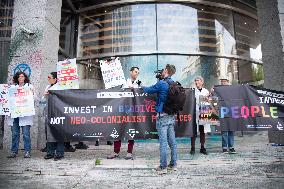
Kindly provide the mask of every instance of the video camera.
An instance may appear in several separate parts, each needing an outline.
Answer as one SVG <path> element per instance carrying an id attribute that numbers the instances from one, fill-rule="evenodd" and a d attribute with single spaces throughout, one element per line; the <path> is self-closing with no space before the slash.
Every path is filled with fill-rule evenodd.
<path id="1" fill-rule="evenodd" d="M 153 72 L 156 74 L 156 78 L 160 80 L 164 79 L 163 78 L 162 73 L 164 69 L 159 70 Z"/>

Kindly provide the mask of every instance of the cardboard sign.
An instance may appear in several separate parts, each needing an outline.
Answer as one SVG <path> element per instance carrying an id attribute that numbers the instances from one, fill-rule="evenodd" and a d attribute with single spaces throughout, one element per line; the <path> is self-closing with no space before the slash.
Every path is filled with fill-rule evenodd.
<path id="1" fill-rule="evenodd" d="M 102 60 L 100 61 L 100 65 L 104 82 L 105 86 L 105 90 L 106 89 L 112 88 L 117 86 L 121 86 L 126 83 L 125 77 L 124 74 L 119 58 L 116 58 L 112 60 Z"/>
<path id="2" fill-rule="evenodd" d="M 66 59 L 68 60 L 61 61 L 57 63 L 57 69 L 58 85 L 56 89 L 55 88 L 52 90 L 56 90 L 75 89 L 79 89 L 79 77 L 77 71 L 76 59 Z"/>

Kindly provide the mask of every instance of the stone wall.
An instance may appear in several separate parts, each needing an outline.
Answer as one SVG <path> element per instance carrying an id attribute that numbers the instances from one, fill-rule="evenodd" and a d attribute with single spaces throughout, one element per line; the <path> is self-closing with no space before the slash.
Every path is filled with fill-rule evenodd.
<path id="1" fill-rule="evenodd" d="M 262 46 L 262 50 L 264 70 L 264 87 L 270 89 L 281 91 L 284 91 L 284 81 L 283 83 L 284 75 L 284 14 L 284 0 L 257 0 L 257 8 L 260 36 Z M 284 144 L 284 131 L 277 131 L 273 132 L 269 132 L 269 142 L 273 143 Z"/>
<path id="2" fill-rule="evenodd" d="M 44 125 L 38 123 L 39 105 L 39 101 L 47 84 L 47 76 L 49 72 L 56 70 L 56 64 L 58 60 L 59 38 L 62 0 L 16 0 L 14 6 L 14 16 L 12 28 L 12 33 L 10 49 L 10 56 L 8 74 L 8 83 L 12 84 L 12 79 L 14 72 L 20 64 L 24 65 L 21 70 L 25 69 L 29 71 L 31 83 L 35 88 L 35 100 L 36 114 L 34 117 L 34 124 L 31 129 L 32 149 L 39 148 L 45 145 L 45 138 Z M 4 139 L 3 144 L 5 149 L 10 148 L 11 144 L 11 132 L 6 120 L 4 131 Z M 33 35 L 28 35 L 21 29 L 23 27 L 35 33 Z"/>

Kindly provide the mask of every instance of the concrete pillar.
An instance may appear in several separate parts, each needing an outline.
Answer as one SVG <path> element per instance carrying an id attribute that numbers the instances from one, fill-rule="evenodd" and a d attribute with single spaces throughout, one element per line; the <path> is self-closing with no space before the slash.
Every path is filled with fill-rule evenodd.
<path id="1" fill-rule="evenodd" d="M 39 101 L 47 84 L 47 76 L 49 72 L 56 71 L 56 63 L 58 60 L 59 38 L 61 13 L 62 0 L 15 0 L 12 30 L 12 35 L 10 49 L 10 63 L 8 73 L 8 83 L 11 83 L 15 68 L 20 64 L 26 64 L 30 69 L 30 77 L 32 85 L 34 86 L 36 91 L 35 98 L 36 116 L 34 116 L 34 124 L 31 129 L 32 148 L 34 149 L 43 147 L 46 141 L 45 136 L 44 125 L 38 123 L 39 117 Z M 5 149 L 10 148 L 11 144 L 11 131 L 6 121 L 5 125 L 3 145 Z M 34 35 L 28 35 L 28 30 L 25 34 L 24 27 L 34 33 Z M 21 138 L 21 144 L 22 142 L 22 136 Z"/>
<path id="2" fill-rule="evenodd" d="M 284 0 L 269 0 L 271 1 L 264 0 L 256 0 L 259 26 L 262 48 L 262 56 L 264 71 L 264 88 L 271 89 L 280 91 L 284 91 L 284 84 L 283 80 L 284 76 Z M 274 132 L 269 132 L 269 142 L 281 144 L 284 144 L 284 132 L 276 131 Z"/>

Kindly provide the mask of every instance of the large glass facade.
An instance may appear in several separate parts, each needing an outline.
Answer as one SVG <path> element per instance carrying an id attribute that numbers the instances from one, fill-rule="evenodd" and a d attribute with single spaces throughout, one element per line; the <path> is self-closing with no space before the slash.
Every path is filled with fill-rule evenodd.
<path id="1" fill-rule="evenodd" d="M 100 59 L 112 57 L 120 57 L 126 77 L 128 76 L 129 70 L 132 66 L 136 66 L 140 67 L 140 78 L 145 85 L 149 85 L 155 83 L 155 70 L 164 68 L 166 64 L 174 64 L 178 70 L 173 79 L 180 81 L 185 86 L 189 87 L 193 86 L 194 78 L 199 75 L 205 78 L 205 87 L 210 88 L 219 82 L 220 77 L 226 76 L 230 78 L 231 83 L 251 83 L 259 85 L 263 82 L 263 75 L 261 61 L 261 46 L 259 40 L 259 34 L 257 20 L 249 15 L 256 15 L 256 10 L 253 1 L 249 1 L 248 5 L 240 1 L 237 2 L 229 0 L 211 0 L 206 2 L 232 7 L 232 9 L 225 8 L 221 6 L 210 6 L 200 3 L 156 3 L 120 5 L 88 10 L 80 14 L 80 18 L 77 55 L 83 61 L 95 59 Z M 247 11 L 248 15 L 233 11 L 233 7 Z"/>
<path id="2" fill-rule="evenodd" d="M 124 72 L 127 78 L 131 65 L 140 67 L 140 78 L 146 86 L 155 83 L 155 71 L 164 67 L 167 63 L 174 64 L 177 68 L 177 73 L 173 78 L 179 81 L 185 86 L 192 86 L 195 77 L 201 74 L 205 79 L 206 88 L 218 83 L 220 77 L 226 76 L 230 78 L 231 83 L 250 83 L 258 85 L 263 84 L 262 58 L 256 9 L 255 0 L 210 0 L 178 3 L 173 1 L 165 1 L 158 3 L 149 1 L 145 3 L 131 3 L 115 0 L 96 0 L 84 1 L 78 0 L 72 2 L 77 12 L 70 10 L 70 2 L 63 1 L 62 5 L 59 52 L 59 60 L 77 57 L 82 88 L 104 88 L 98 60 L 113 57 L 120 57 Z M 9 45 L 11 40 L 13 1 L 2 1 L 0 10 L 4 17 L 0 20 L 1 70 L 1 81 L 5 82 L 9 60 Z"/>
<path id="3" fill-rule="evenodd" d="M 235 43 L 232 18 L 232 12 L 224 9 L 213 8 L 200 5 L 193 5 L 187 6 L 180 4 L 157 4 L 157 16 L 158 48 L 158 52 L 167 53 L 183 53 L 185 54 L 203 52 L 210 52 L 226 54 L 235 54 Z"/>

